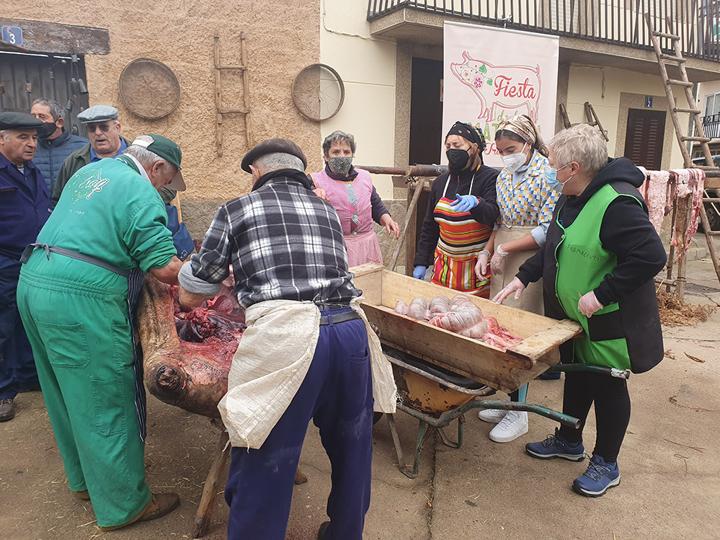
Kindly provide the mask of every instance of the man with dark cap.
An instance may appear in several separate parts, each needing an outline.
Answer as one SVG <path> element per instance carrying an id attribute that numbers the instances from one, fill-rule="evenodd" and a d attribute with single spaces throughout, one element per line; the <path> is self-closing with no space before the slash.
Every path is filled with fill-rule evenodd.
<path id="1" fill-rule="evenodd" d="M 44 179 L 32 161 L 37 145 L 38 132 L 43 126 L 42 122 L 25 113 L 3 112 L 0 116 L 0 422 L 11 420 L 15 415 L 15 399 L 16 393 L 39 388 L 32 351 L 21 322 L 16 303 L 16 292 L 20 269 L 20 259 L 23 249 L 34 240 L 48 218 L 50 202 Z"/>
<path id="2" fill-rule="evenodd" d="M 499 215 L 499 210 L 496 200 L 496 180 L 498 171 L 483 164 L 482 155 L 485 145 L 484 137 L 471 125 L 457 121 L 446 134 L 445 143 L 449 171 L 436 178 L 433 182 L 414 262 L 413 277 L 423 279 L 429 266 L 433 266 L 432 282 L 458 291 L 485 297 L 489 297 L 489 279 L 477 277 L 474 270 L 480 252 L 485 249 Z"/>
<path id="3" fill-rule="evenodd" d="M 373 403 L 373 378 L 384 368 L 369 350 L 367 323 L 351 302 L 362 293 L 351 284 L 340 221 L 332 207 L 313 193 L 313 184 L 305 174 L 306 160 L 302 151 L 291 141 L 273 138 L 254 147 L 242 160 L 242 169 L 252 174 L 254 182 L 251 193 L 221 205 L 205 238 L 200 252 L 184 265 L 179 275 L 181 304 L 190 308 L 215 293 L 232 268 L 237 299 L 246 310 L 247 328 L 230 370 L 228 392 L 218 406 L 234 447 L 225 497 L 230 507 L 228 539 L 284 540 L 295 473 L 310 418 L 318 427 L 332 467 L 332 487 L 326 509 L 331 520 L 321 525 L 319 539 L 360 540 L 370 499 Z M 376 394 L 375 402 L 393 401 L 395 388 Z"/>
<path id="4" fill-rule="evenodd" d="M 118 110 L 114 107 L 109 105 L 95 105 L 79 113 L 77 117 L 78 122 L 86 126 L 89 142 L 85 145 L 68 156 L 64 162 L 58 176 L 53 185 L 53 189 L 51 193 L 53 204 L 57 203 L 64 188 L 70 178 L 81 168 L 90 163 L 98 161 L 103 158 L 111 158 L 122 154 L 127 147 L 129 143 L 122 135 L 122 128 L 120 123 Z"/>
<path id="5" fill-rule="evenodd" d="M 145 396 L 142 381 L 142 365 L 133 330 L 134 308 L 144 271 L 165 283 L 176 283 L 181 263 L 176 254 L 163 203 L 157 190 L 166 184 L 182 191 L 185 187 L 181 172 L 181 150 L 173 141 L 157 134 L 137 137 L 122 156 L 91 163 L 76 173 L 66 185 L 64 194 L 37 238 L 25 251 L 16 299 L 34 354 L 45 402 L 66 473 L 68 489 L 78 498 L 91 501 L 99 528 L 108 531 L 162 516 L 178 506 L 177 493 L 152 494 L 145 478 L 144 450 L 145 424 Z"/>

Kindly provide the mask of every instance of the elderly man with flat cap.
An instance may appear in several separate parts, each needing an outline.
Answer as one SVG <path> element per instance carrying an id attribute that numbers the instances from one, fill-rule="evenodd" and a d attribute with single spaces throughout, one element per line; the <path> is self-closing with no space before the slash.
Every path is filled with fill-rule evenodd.
<path id="1" fill-rule="evenodd" d="M 141 359 L 133 330 L 134 310 L 144 271 L 166 283 L 176 283 L 181 261 L 177 258 L 162 199 L 157 190 L 167 185 L 182 191 L 185 187 L 180 169 L 181 149 L 172 141 L 156 134 L 137 137 L 122 156 L 89 164 L 77 172 L 66 185 L 64 194 L 34 243 L 25 250 L 16 300 L 33 350 L 45 402 L 66 473 L 68 487 L 78 498 L 91 500 L 98 526 L 105 531 L 162 516 L 177 507 L 179 500 L 175 493 L 152 494 L 144 477 L 145 402 Z"/>
<path id="2" fill-rule="evenodd" d="M 65 160 L 53 184 L 52 197 L 53 203 L 57 203 L 69 179 L 81 168 L 90 163 L 98 161 L 103 158 L 112 158 L 122 154 L 130 143 L 122 135 L 122 128 L 120 123 L 118 110 L 114 107 L 109 105 L 95 105 L 79 113 L 77 117 L 78 122 L 86 126 L 89 142 L 68 156 Z"/>
<path id="3" fill-rule="evenodd" d="M 350 303 L 362 293 L 351 282 L 340 220 L 331 206 L 313 193 L 313 184 L 305 174 L 306 156 L 293 142 L 283 139 L 270 139 L 253 148 L 242 160 L 242 169 L 253 174 L 252 192 L 221 205 L 205 238 L 200 252 L 184 265 L 179 276 L 182 306 L 191 307 L 217 292 L 220 283 L 233 272 L 235 292 L 246 313 L 248 328 L 235 355 L 229 377 L 228 392 L 218 405 L 234 449 L 225 496 L 230 507 L 228 539 L 284 540 L 291 503 L 293 481 L 309 421 L 314 419 L 332 465 L 332 487 L 326 508 L 331 521 L 321 524 L 319 538 L 360 540 L 370 499 L 373 399 L 387 412 L 393 412 L 395 391 L 387 361 L 373 354 L 374 346 L 369 348 L 368 335 L 379 348 L 360 310 Z M 384 389 L 373 394 L 373 382 Z"/>
<path id="4" fill-rule="evenodd" d="M 44 179 L 32 161 L 37 146 L 38 132 L 43 126 L 42 122 L 25 113 L 3 112 L 0 116 L 0 422 L 11 420 L 15 415 L 14 399 L 17 393 L 38 388 L 37 375 L 30 346 L 23 328 L 16 304 L 16 291 L 20 269 L 20 258 L 23 250 L 28 244 L 32 243 L 48 218 L 50 202 Z"/>

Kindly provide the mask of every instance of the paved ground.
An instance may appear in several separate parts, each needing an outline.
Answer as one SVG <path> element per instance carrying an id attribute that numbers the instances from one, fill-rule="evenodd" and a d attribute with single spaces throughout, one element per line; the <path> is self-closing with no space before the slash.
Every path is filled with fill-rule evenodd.
<path id="1" fill-rule="evenodd" d="M 581 498 L 568 489 L 573 478 L 584 470 L 585 464 L 537 461 L 523 455 L 523 443 L 545 437 L 555 426 L 548 420 L 533 416 L 528 436 L 505 446 L 487 440 L 489 426 L 469 416 L 462 449 L 456 451 L 429 440 L 424 453 L 420 476 L 413 481 L 398 473 L 386 421 L 379 422 L 375 435 L 373 498 L 366 526 L 366 539 L 448 540 L 461 538 L 554 539 L 703 539 L 720 538 L 720 359 L 717 352 L 720 339 L 720 313 L 716 313 L 707 323 L 665 330 L 667 358 L 656 370 L 630 380 L 634 411 L 619 462 L 623 476 L 622 485 L 598 500 Z M 60 462 L 40 393 L 20 395 L 18 418 L 0 426 L 0 539 L 78 539 L 108 537 L 119 540 L 190 538 L 192 519 L 216 444 L 217 432 L 208 421 L 151 399 L 147 470 L 153 488 L 179 491 L 183 501 L 180 509 L 166 518 L 113 533 L 102 533 L 95 525 L 91 507 L 68 495 Z M 329 466 L 314 428 L 309 430 L 301 464 L 310 481 L 295 489 L 288 539 L 314 539 L 318 525 L 325 519 L 324 504 L 329 485 Z M 720 287 L 707 260 L 692 262 L 689 269 L 691 301 L 720 303 Z M 539 380 L 531 385 L 530 400 L 557 408 L 561 406 L 561 383 Z M 223 539 L 226 510 L 220 496 L 208 539 Z M 397 415 L 402 439 L 409 450 L 416 424 L 404 415 Z M 595 423 L 591 420 L 586 430 L 585 446 L 593 447 Z"/>

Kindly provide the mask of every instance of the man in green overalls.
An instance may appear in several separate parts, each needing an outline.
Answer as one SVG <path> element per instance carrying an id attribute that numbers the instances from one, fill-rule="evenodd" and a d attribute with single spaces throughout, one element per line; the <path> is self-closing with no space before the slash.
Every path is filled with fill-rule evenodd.
<path id="1" fill-rule="evenodd" d="M 180 265 L 170 231 L 166 228 L 167 213 L 157 189 L 166 186 L 179 190 L 186 189 L 180 171 L 181 151 L 173 141 L 157 135 L 138 137 L 123 156 L 91 163 L 78 171 L 69 181 L 55 209 L 33 245 L 25 251 L 16 300 L 34 355 L 43 394 L 65 469 L 69 488 L 78 498 L 91 500 L 99 526 L 106 531 L 164 515 L 178 506 L 179 498 L 175 493 L 151 494 L 144 476 L 144 394 L 132 328 L 132 305 L 145 271 L 165 283 L 176 283 Z"/>

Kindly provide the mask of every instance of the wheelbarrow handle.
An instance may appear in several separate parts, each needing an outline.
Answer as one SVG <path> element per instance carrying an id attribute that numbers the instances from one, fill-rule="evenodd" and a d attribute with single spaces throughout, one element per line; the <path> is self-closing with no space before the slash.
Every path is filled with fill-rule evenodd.
<path id="1" fill-rule="evenodd" d="M 478 400 L 473 402 L 474 407 L 485 409 L 491 409 L 510 410 L 530 412 L 546 417 L 573 428 L 577 428 L 581 425 L 579 419 L 540 405 L 528 403 L 507 401 L 491 400 Z"/>
<path id="2" fill-rule="evenodd" d="M 607 375 L 616 378 L 629 379 L 631 374 L 631 370 L 623 370 L 616 368 L 611 368 L 607 367 L 581 364 L 557 364 L 548 368 L 548 371 L 553 372 L 592 373 Z"/>

